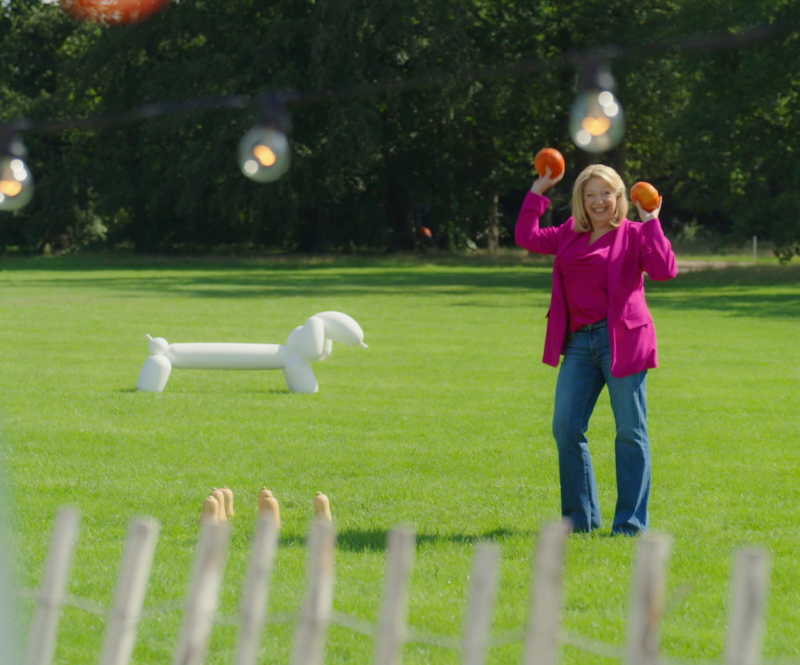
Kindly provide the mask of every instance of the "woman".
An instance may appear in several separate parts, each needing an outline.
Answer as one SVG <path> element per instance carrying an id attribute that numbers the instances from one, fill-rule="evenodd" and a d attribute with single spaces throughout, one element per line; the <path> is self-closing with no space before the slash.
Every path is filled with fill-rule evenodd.
<path id="1" fill-rule="evenodd" d="M 586 436 L 590 417 L 603 387 L 607 385 L 616 424 L 615 456 L 618 495 L 611 535 L 634 535 L 647 531 L 651 472 L 650 448 L 646 420 L 646 370 L 657 367 L 656 338 L 653 321 L 645 301 L 643 272 L 654 280 L 669 280 L 677 275 L 675 256 L 658 220 L 661 205 L 650 214 L 637 205 L 642 224 L 627 220 L 628 204 L 624 182 L 612 168 L 602 165 L 591 165 L 580 174 L 574 184 L 570 219 L 559 227 L 539 228 L 539 219 L 551 202 L 543 195 L 564 176 L 553 178 L 549 172 L 535 180 L 522 206 L 515 232 L 517 244 L 531 252 L 555 255 L 552 290 L 543 361 L 557 367 L 560 355 L 564 356 L 557 381 L 553 426 L 559 457 L 562 514 L 571 520 L 575 531 L 590 531 L 601 527 L 601 515 L 591 457 Z"/>

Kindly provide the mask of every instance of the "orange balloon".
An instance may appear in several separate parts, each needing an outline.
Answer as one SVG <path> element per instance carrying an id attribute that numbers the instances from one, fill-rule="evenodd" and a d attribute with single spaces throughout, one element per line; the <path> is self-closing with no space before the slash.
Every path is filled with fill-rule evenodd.
<path id="1" fill-rule="evenodd" d="M 76 19 L 88 20 L 111 25 L 120 25 L 136 23 L 143 21 L 159 11 L 167 4 L 169 0 L 60 0 L 61 8 Z"/>
<path id="2" fill-rule="evenodd" d="M 551 170 L 551 177 L 557 177 L 564 173 L 565 169 L 565 161 L 563 156 L 558 150 L 551 148 L 543 148 L 535 157 L 534 165 L 537 172 L 540 176 L 545 176 L 548 166 Z"/>
<path id="3" fill-rule="evenodd" d="M 419 234 L 424 237 L 428 238 L 432 238 L 433 236 L 432 231 L 427 227 L 421 227 L 419 231 Z"/>
<path id="4" fill-rule="evenodd" d="M 650 212 L 658 208 L 661 200 L 659 193 L 655 187 L 645 181 L 639 181 L 631 188 L 631 200 L 635 203 L 639 202 L 645 211 Z"/>

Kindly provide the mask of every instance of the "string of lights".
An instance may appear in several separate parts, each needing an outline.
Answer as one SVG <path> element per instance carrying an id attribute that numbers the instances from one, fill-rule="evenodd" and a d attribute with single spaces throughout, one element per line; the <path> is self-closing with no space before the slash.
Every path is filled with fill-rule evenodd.
<path id="1" fill-rule="evenodd" d="M 90 117 L 47 120 L 16 119 L 0 123 L 0 210 L 13 211 L 24 207 L 33 197 L 34 179 L 25 161 L 27 151 L 21 138 L 23 132 L 61 132 L 66 130 L 93 129 L 139 122 L 163 116 L 222 109 L 242 110 L 259 109 L 259 119 L 254 127 L 245 134 L 238 145 L 238 163 L 244 175 L 257 182 L 273 182 L 285 174 L 291 164 L 291 151 L 288 137 L 292 128 L 289 108 L 308 104 L 331 103 L 384 94 L 395 94 L 436 87 L 501 78 L 535 74 L 566 67 L 578 69 L 577 97 L 570 111 L 570 134 L 577 147 L 588 152 L 599 153 L 607 151 L 619 144 L 625 134 L 625 112 L 615 93 L 616 85 L 609 65 L 612 61 L 639 57 L 729 50 L 783 37 L 800 31 L 800 23 L 759 25 L 743 32 L 683 37 L 656 43 L 620 47 L 613 45 L 581 52 L 569 51 L 549 60 L 533 59 L 507 66 L 473 68 L 457 72 L 441 72 L 403 79 L 351 85 L 335 90 L 288 91 L 253 96 L 239 95 L 173 102 L 150 103 L 124 112 Z"/>

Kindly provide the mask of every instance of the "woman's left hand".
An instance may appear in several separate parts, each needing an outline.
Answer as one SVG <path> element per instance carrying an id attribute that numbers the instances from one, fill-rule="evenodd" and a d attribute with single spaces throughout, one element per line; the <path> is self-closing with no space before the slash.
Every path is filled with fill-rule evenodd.
<path id="1" fill-rule="evenodd" d="M 640 220 L 644 223 L 652 220 L 658 218 L 662 206 L 663 200 L 663 195 L 659 200 L 658 206 L 652 211 L 648 212 L 643 209 L 641 205 L 637 200 L 636 205 L 638 211 Z"/>

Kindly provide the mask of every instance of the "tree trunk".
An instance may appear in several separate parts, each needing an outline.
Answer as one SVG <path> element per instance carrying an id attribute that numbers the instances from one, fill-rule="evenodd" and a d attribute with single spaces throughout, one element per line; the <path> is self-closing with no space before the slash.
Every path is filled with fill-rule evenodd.
<path id="1" fill-rule="evenodd" d="M 496 192 L 492 199 L 490 213 L 487 222 L 487 245 L 488 253 L 493 255 L 498 253 L 499 249 L 499 241 L 500 235 L 498 201 L 498 195 Z"/>
<path id="2" fill-rule="evenodd" d="M 398 183 L 390 182 L 386 192 L 385 203 L 391 231 L 391 241 L 390 251 L 408 251 L 413 249 L 415 237 L 414 228 L 415 223 L 411 195 L 404 186 Z"/>

